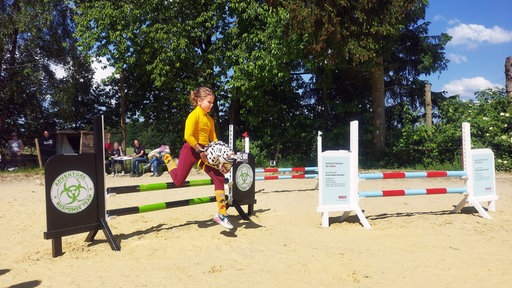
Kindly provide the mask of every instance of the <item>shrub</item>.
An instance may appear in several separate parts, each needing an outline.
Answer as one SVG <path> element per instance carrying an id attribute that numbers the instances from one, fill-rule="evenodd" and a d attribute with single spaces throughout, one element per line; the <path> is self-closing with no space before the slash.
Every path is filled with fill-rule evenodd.
<path id="1" fill-rule="evenodd" d="M 491 148 L 495 154 L 496 169 L 500 171 L 512 171 L 511 153 L 512 149 L 512 135 L 511 131 L 512 125 L 512 103 L 506 96 L 504 89 L 488 89 L 476 92 L 476 101 L 462 101 L 458 98 L 449 99 L 441 104 L 439 112 L 440 121 L 434 124 L 431 129 L 423 125 L 414 126 L 409 122 L 403 126 L 400 139 L 392 147 L 392 154 L 395 158 L 390 160 L 391 164 L 403 167 L 415 167 L 419 165 L 429 169 L 440 169 L 440 167 L 455 166 L 460 166 L 461 158 L 461 124 L 468 121 L 471 125 L 472 148 Z M 405 115 L 413 115 L 409 110 Z"/>

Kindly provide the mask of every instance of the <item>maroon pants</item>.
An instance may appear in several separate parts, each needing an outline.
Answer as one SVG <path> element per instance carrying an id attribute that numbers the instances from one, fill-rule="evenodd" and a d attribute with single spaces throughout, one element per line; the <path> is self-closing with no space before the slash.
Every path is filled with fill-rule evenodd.
<path id="1" fill-rule="evenodd" d="M 183 185 L 191 170 L 194 164 L 200 160 L 200 155 L 196 152 L 194 148 L 187 143 L 185 143 L 182 147 L 176 169 L 172 169 L 169 174 L 177 188 Z M 224 190 L 224 181 L 225 177 L 220 171 L 210 166 L 206 165 L 200 165 L 204 166 L 204 170 L 209 176 L 213 181 L 215 190 Z"/>

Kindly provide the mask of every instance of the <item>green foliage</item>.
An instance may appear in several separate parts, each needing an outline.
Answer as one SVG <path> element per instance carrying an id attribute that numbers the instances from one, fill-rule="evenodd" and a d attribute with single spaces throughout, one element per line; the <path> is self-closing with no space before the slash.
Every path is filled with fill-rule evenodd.
<path id="1" fill-rule="evenodd" d="M 422 103 L 424 82 L 419 79 L 421 75 L 426 75 L 446 69 L 448 61 L 445 57 L 444 48 L 450 38 L 447 34 L 435 35 L 428 35 L 428 27 L 430 23 L 424 21 L 428 0 L 376 1 L 354 1 L 336 0 L 334 1 L 283 1 L 291 16 L 290 25 L 291 32 L 305 39 L 303 62 L 306 70 L 312 74 L 311 88 L 306 92 L 314 94 L 319 129 L 335 134 L 335 138 L 339 138 L 343 129 L 337 123 L 347 123 L 355 118 L 365 122 L 366 131 L 371 132 L 377 131 L 372 142 L 383 146 L 380 135 L 385 135 L 384 110 L 379 108 L 380 104 L 395 105 L 405 103 L 416 111 Z M 377 84 L 385 80 L 385 88 L 371 90 L 370 80 L 375 80 L 372 84 Z M 401 114 L 397 113 L 386 122 L 402 122 Z M 383 71 L 375 68 L 382 68 L 384 73 L 371 77 L 373 71 Z M 368 115 L 374 116 L 374 122 Z"/>
<path id="2" fill-rule="evenodd" d="M 462 167 L 455 164 L 460 164 L 461 150 L 461 126 L 453 125 L 446 125 L 439 123 L 430 128 L 423 125 L 415 126 L 408 123 L 401 130 L 401 135 L 397 142 L 393 144 L 390 153 L 393 156 L 386 160 L 395 167 L 424 167 L 424 169 L 441 169 L 442 166 L 459 166 L 455 169 L 459 171 Z"/>
<path id="3" fill-rule="evenodd" d="M 7 25 L 0 27 L 0 42 L 7 52 L 12 46 L 12 34 L 17 23 L 24 41 L 19 41 L 17 62 L 10 64 L 10 57 L 0 60 L 17 69 L 12 74 L 0 73 L 8 85 L 0 90 L 8 101 L 2 102 L 2 135 L 9 129 L 25 129 L 27 135 L 39 134 L 42 122 L 45 128 L 88 128 L 91 116 L 101 111 L 106 117 L 107 130 L 118 137 L 122 91 L 125 101 L 128 124 L 127 145 L 137 136 L 149 149 L 167 142 L 177 152 L 182 143 L 184 121 L 191 108 L 188 98 L 189 91 L 199 85 L 208 85 L 216 91 L 217 103 L 213 112 L 219 138 L 226 141 L 228 124 L 234 124 L 238 131 L 249 131 L 259 165 L 267 166 L 269 160 L 275 160 L 282 166 L 312 165 L 316 163 L 316 131 L 324 131 L 324 147 L 344 149 L 347 145 L 349 120 L 357 119 L 361 122 L 363 143 L 372 143 L 372 96 L 368 87 L 370 71 L 377 63 L 385 68 L 388 140 L 393 146 L 389 157 L 370 162 L 375 153 L 363 153 L 363 165 L 408 166 L 457 165 L 456 129 L 442 121 L 461 119 L 459 115 L 452 115 L 437 107 L 439 123 L 430 132 L 421 127 L 423 83 L 418 77 L 446 69 L 444 47 L 449 39 L 447 35 L 428 35 L 429 23 L 423 21 L 427 0 L 372 1 L 277 1 L 223 0 L 203 1 L 175 0 L 123 1 L 106 0 L 90 1 L 27 1 L 19 14 L 1 11 L 0 15 Z M 123 91 L 120 78 L 112 77 L 100 85 L 93 86 L 89 60 L 104 56 L 116 69 L 116 74 L 123 72 Z M 68 73 L 63 79 L 57 79 L 49 67 L 50 61 L 63 65 Z M 46 63 L 31 66 L 39 52 Z M 462 113 L 467 110 L 466 104 L 457 103 L 453 108 Z M 444 146 L 442 151 L 432 142 Z M 440 101 L 434 103 L 435 107 L 442 105 Z M 362 147 L 372 152 L 372 147 Z"/>
<path id="4" fill-rule="evenodd" d="M 299 39 L 287 32 L 289 16 L 285 9 L 274 9 L 262 1 L 243 0 L 187 1 L 165 1 L 151 0 L 140 6 L 137 1 L 78 1 L 76 8 L 77 33 L 82 49 L 97 57 L 106 57 L 118 70 L 122 68 L 125 76 L 127 115 L 128 120 L 132 122 L 143 119 L 147 131 L 156 133 L 153 138 L 169 137 L 169 143 L 178 145 L 182 138 L 184 120 L 190 111 L 189 91 L 201 84 L 212 87 L 217 93 L 217 105 L 212 113 L 220 138 L 225 137 L 227 124 L 231 122 L 241 129 L 258 130 L 261 136 L 275 138 L 293 130 L 285 126 L 304 121 L 304 116 L 301 95 L 294 93 L 293 82 L 298 80 L 290 78 L 290 74 L 297 65 L 301 49 Z M 279 154 L 280 147 L 266 141 L 267 150 Z M 269 133 L 261 127 L 262 123 L 275 128 Z M 283 141 L 285 150 L 295 145 L 289 141 Z M 276 115 L 270 121 L 261 115 Z M 272 101 L 268 101 L 267 95 L 272 95 Z M 288 114 L 283 111 L 295 111 Z"/>
<path id="5" fill-rule="evenodd" d="M 255 163 L 256 167 L 268 167 L 269 163 L 269 159 L 268 158 L 262 150 L 261 147 L 261 142 L 252 140 L 250 142 L 250 152 L 255 158 Z M 245 143 L 243 139 L 240 139 L 236 141 L 235 146 L 235 151 L 244 151 Z"/>
<path id="6" fill-rule="evenodd" d="M 155 149 L 163 144 L 169 145 L 173 154 L 177 155 L 179 152 L 183 143 L 183 139 L 177 142 L 172 140 L 168 135 L 159 131 L 155 130 L 153 126 L 146 127 L 146 123 L 142 122 L 132 122 L 127 125 L 127 147 L 133 147 L 133 140 L 138 139 L 145 147 L 148 154 L 151 150 Z"/>
<path id="7" fill-rule="evenodd" d="M 487 89 L 476 93 L 476 102 L 470 102 L 469 109 L 465 110 L 461 118 L 471 123 L 472 135 L 472 145 L 476 148 L 491 148 L 495 154 L 495 161 L 498 170 L 505 171 L 512 171 L 511 153 L 512 151 L 512 102 L 507 96 L 504 88 L 500 89 Z"/>
<path id="8" fill-rule="evenodd" d="M 32 1 L 0 1 L 0 74 L 0 147 L 5 148 L 6 137 L 16 130 L 26 145 L 33 145 L 33 139 L 41 134 L 43 130 L 53 130 L 70 128 L 81 129 L 87 128 L 91 116 L 99 112 L 101 104 L 90 92 L 92 85 L 92 71 L 87 57 L 77 51 L 76 40 L 73 36 L 74 30 L 72 19 L 73 14 L 64 0 L 36 0 Z M 55 76 L 54 65 L 64 69 L 66 75 L 59 79 Z"/>
<path id="9" fill-rule="evenodd" d="M 386 165 L 393 167 L 423 167 L 427 169 L 443 169 L 443 167 L 454 167 L 461 170 L 461 130 L 462 122 L 470 122 L 473 148 L 491 148 L 495 155 L 496 169 L 502 171 L 512 171 L 512 165 L 511 159 L 512 143 L 512 104 L 506 95 L 504 89 L 487 89 L 476 93 L 476 101 L 461 101 L 456 97 L 449 99 L 441 104 L 439 112 L 440 121 L 430 129 L 423 125 L 414 125 L 412 121 L 416 115 L 408 108 L 404 108 L 403 114 L 405 120 L 399 134 L 393 139 Z"/>

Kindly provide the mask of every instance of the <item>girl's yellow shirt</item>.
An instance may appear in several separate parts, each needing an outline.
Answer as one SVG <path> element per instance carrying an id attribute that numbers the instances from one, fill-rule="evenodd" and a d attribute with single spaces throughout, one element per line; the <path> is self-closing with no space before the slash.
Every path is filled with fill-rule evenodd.
<path id="1" fill-rule="evenodd" d="M 199 144 L 204 146 L 208 144 L 213 141 L 218 141 L 215 131 L 214 122 L 211 116 L 210 116 L 201 108 L 198 105 L 188 116 L 186 120 L 184 134 L 184 139 L 189 145 L 193 147 L 197 144 Z"/>

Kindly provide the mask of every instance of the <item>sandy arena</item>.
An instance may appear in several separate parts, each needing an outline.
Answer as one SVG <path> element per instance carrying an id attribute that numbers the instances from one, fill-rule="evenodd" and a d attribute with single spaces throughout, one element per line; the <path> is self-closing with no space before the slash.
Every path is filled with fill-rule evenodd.
<path id="1" fill-rule="evenodd" d="M 64 256 L 51 258 L 51 241 L 42 238 L 46 229 L 44 177 L 4 173 L 0 178 L 0 222 L 2 233 L 0 244 L 0 287 L 309 287 L 508 287 L 512 281 L 512 175 L 497 173 L 497 212 L 490 212 L 492 220 L 482 219 L 473 207 L 467 207 L 457 214 L 448 213 L 461 199 L 462 195 L 440 195 L 362 199 L 360 203 L 373 229 L 365 230 L 353 215 L 345 222 L 339 222 L 340 213 L 332 213 L 330 229 L 321 228 L 321 215 L 316 212 L 318 193 L 316 179 L 297 180 L 261 181 L 256 182 L 256 198 L 255 213 L 250 222 L 242 220 L 233 208 L 229 210 L 234 229 L 228 232 L 211 220 L 217 208 L 214 203 L 119 217 L 110 221 L 110 226 L 122 249 L 118 252 L 112 251 L 101 231 L 93 243 L 84 242 L 86 233 L 63 238 Z M 121 195 L 108 199 L 107 208 L 116 208 L 213 195 L 213 186 L 199 187 Z M 361 191 L 391 188 L 416 188 L 460 186 L 461 179 L 403 179 L 380 181 L 363 181 Z M 170 181 L 168 175 L 153 179 L 147 174 L 139 178 L 122 177 L 106 178 L 106 187 Z M 207 179 L 205 174 L 194 172 L 190 179 Z"/>

